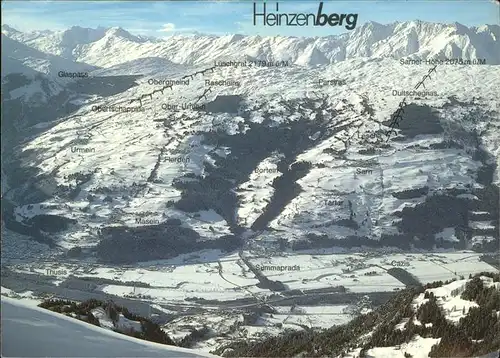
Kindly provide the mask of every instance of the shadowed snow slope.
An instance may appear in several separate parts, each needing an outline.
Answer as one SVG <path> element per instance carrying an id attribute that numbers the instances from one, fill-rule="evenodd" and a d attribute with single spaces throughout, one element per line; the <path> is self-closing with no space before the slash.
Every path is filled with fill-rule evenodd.
<path id="1" fill-rule="evenodd" d="M 2 297 L 1 307 L 2 317 L 2 356 L 31 357 L 128 357 L 215 357 L 208 354 L 199 354 L 186 349 L 158 344 L 137 339 L 114 332 L 56 313 L 24 303 L 18 300 Z"/>

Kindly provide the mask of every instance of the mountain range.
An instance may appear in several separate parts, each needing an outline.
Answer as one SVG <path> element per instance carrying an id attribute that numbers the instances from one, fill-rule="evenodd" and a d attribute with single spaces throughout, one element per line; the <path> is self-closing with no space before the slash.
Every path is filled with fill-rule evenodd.
<path id="1" fill-rule="evenodd" d="M 76 26 L 64 31 L 40 31 L 23 33 L 3 24 L 2 33 L 8 37 L 47 54 L 58 56 L 73 61 L 101 67 L 108 67 L 140 58 L 157 57 L 181 64 L 193 65 L 210 64 L 219 59 L 227 59 L 236 55 L 269 60 L 287 60 L 294 64 L 305 65 L 323 65 L 354 58 L 367 57 L 386 57 L 398 59 L 405 57 L 417 59 L 438 58 L 487 59 L 487 63 L 492 65 L 500 64 L 500 51 L 498 47 L 498 40 L 500 36 L 500 25 L 485 25 L 477 27 L 467 27 L 458 23 L 450 24 L 429 23 L 420 21 L 408 21 L 384 25 L 374 22 L 368 22 L 348 33 L 336 36 L 318 37 L 253 36 L 235 35 L 220 36 L 206 35 L 195 35 L 189 36 L 177 35 L 159 39 L 133 35 L 121 28 L 108 28 L 87 29 Z"/>
<path id="2" fill-rule="evenodd" d="M 457 23 L 448 25 L 412 21 L 390 24 L 366 23 L 348 34 L 318 38 L 196 35 L 157 39 L 133 35 L 121 28 L 71 28 L 65 31 L 20 32 L 6 25 L 2 26 L 2 133 L 4 157 L 2 191 L 6 204 L 3 230 L 33 238 L 64 251 L 80 246 L 89 250 L 84 253 L 109 261 L 124 262 L 155 259 L 205 248 L 233 249 L 245 243 L 262 244 L 262 233 L 273 242 L 285 241 L 284 250 L 321 249 L 331 247 L 388 246 L 406 249 L 469 248 L 488 251 L 498 243 L 498 131 L 498 66 L 500 62 L 499 25 L 467 27 Z M 386 135 L 402 98 L 397 91 L 412 89 L 427 73 L 429 90 L 406 101 L 404 118 L 392 139 Z M 472 64 L 439 65 L 438 76 L 428 72 L 430 65 L 403 65 L 399 60 L 459 58 Z M 246 61 L 256 66 L 213 67 L 215 61 Z M 157 242 L 165 229 L 172 233 L 172 240 L 184 240 L 172 250 L 170 241 Z M 171 88 L 155 85 L 153 80 L 191 80 Z M 86 78 L 61 76 L 61 72 L 85 74 Z M 112 108 L 119 106 L 131 106 L 126 115 Z M 136 237 L 149 238 L 146 247 L 137 244 Z M 113 249 L 119 236 L 123 250 Z"/>
<path id="3" fill-rule="evenodd" d="M 497 24 L 474 27 L 411 21 L 383 25 L 371 21 L 343 35 L 322 37 L 177 35 L 161 38 L 134 35 L 121 28 L 72 28 L 62 31 L 24 32 L 2 25 L 2 286 L 3 295 L 63 298 L 60 311 L 70 314 L 65 300 L 114 301 L 156 322 L 178 345 L 212 352 L 224 356 L 306 356 L 383 357 L 484 355 L 499 349 L 493 328 L 498 327 L 498 273 L 465 276 L 498 266 L 499 229 L 500 87 L 500 28 Z M 35 337 L 30 344 L 18 343 L 11 354 L 32 355 L 36 346 L 51 355 L 64 355 L 85 324 L 3 300 L 2 309 L 10 318 L 10 335 Z M 99 327 L 87 328 L 77 350 L 93 356 L 143 350 L 152 354 L 194 356 L 194 352 L 125 341 L 111 332 L 95 344 Z M 59 329 L 37 334 L 28 314 L 49 329 L 56 318 Z M 115 328 L 100 310 L 96 311 L 97 323 L 111 330 Z M 47 346 L 50 337 L 66 341 Z M 452 280 L 424 285 L 428 280 Z"/>

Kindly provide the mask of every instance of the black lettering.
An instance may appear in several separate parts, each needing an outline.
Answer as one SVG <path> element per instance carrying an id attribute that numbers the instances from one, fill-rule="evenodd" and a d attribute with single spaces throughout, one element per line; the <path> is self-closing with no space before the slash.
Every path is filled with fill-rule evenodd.
<path id="1" fill-rule="evenodd" d="M 348 15 L 344 14 L 341 14 L 340 20 L 338 24 L 339 25 L 343 25 L 343 21 L 346 17 Z"/>
<path id="2" fill-rule="evenodd" d="M 307 25 L 307 19 L 306 15 L 301 13 L 297 15 L 297 24 L 298 26 L 302 26 Z M 305 21 L 301 23 L 299 21 Z"/>
<path id="3" fill-rule="evenodd" d="M 357 23 L 358 14 L 349 14 L 346 19 L 347 24 L 345 27 L 346 29 L 351 30 L 355 28 Z"/>
<path id="4" fill-rule="evenodd" d="M 306 15 L 307 19 L 305 26 L 306 25 L 308 25 L 309 24 L 309 18 L 313 18 L 312 19 L 310 22 L 311 23 L 314 25 L 315 25 L 315 15 L 312 13 Z"/>
<path id="5" fill-rule="evenodd" d="M 257 5 L 254 1 L 253 8 L 254 11 L 253 16 L 253 22 L 255 26 L 256 24 L 256 20 L 257 16 L 261 16 L 263 17 L 263 21 L 264 27 L 266 24 L 266 20 L 265 22 L 266 14 L 266 3 L 263 3 L 263 13 L 257 13 L 256 10 Z"/>
<path id="6" fill-rule="evenodd" d="M 338 23 L 339 15 L 335 13 L 329 16 L 328 22 L 330 26 L 336 26 L 339 22 Z M 342 17 L 346 15 L 344 14 L 342 14 Z M 341 21 L 340 23 L 341 24 Z"/>
<path id="7" fill-rule="evenodd" d="M 285 17 L 286 19 L 285 24 L 288 25 L 289 25 L 288 22 L 288 15 L 286 14 L 279 14 L 278 16 L 279 20 L 278 25 L 281 25 L 282 21 L 282 17 Z"/>
<path id="8" fill-rule="evenodd" d="M 276 14 L 272 13 L 271 13 L 266 16 L 266 24 L 269 26 L 275 26 L 276 24 Z M 272 20 L 275 22 L 270 22 L 270 20 Z"/>
<path id="9" fill-rule="evenodd" d="M 320 2 L 317 13 L 315 26 L 323 26 L 327 24 L 328 19 L 327 15 L 322 13 L 323 6 L 323 2 Z M 322 22 L 319 20 L 323 19 L 323 21 Z"/>
<path id="10" fill-rule="evenodd" d="M 314 26 L 330 26 L 345 25 L 346 29 L 351 30 L 355 28 L 357 23 L 358 14 L 340 14 L 336 13 L 328 14 L 323 13 L 323 8 L 324 2 L 319 2 L 317 13 L 279 13 L 279 5 L 276 1 L 276 9 L 274 13 L 267 13 L 266 3 L 263 3 L 263 7 L 262 12 L 258 12 L 257 7 L 257 2 L 253 2 L 253 22 L 256 26 L 258 17 L 262 17 L 262 22 L 264 26 L 305 26 L 310 24 Z"/>

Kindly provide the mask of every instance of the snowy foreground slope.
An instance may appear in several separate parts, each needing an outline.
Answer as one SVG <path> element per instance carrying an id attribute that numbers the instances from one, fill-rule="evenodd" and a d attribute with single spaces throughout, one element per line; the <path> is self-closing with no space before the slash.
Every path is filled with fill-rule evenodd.
<path id="1" fill-rule="evenodd" d="M 186 349 L 158 344 L 137 339 L 85 323 L 69 317 L 27 304 L 19 300 L 2 297 L 1 304 L 2 338 L 2 357 L 168 357 L 177 358 L 214 357 L 208 354 L 199 353 Z"/>

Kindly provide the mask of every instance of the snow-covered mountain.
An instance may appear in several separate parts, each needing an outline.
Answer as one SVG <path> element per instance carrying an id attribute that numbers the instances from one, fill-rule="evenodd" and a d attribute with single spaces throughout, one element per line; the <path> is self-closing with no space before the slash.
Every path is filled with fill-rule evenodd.
<path id="1" fill-rule="evenodd" d="M 498 204 L 488 199 L 498 194 L 498 96 L 499 61 L 498 26 L 467 27 L 414 21 L 387 25 L 367 23 L 349 34 L 320 38 L 233 36 L 175 36 L 154 41 L 132 35 L 120 28 L 90 30 L 75 27 L 63 32 L 45 31 L 25 34 L 4 26 L 2 60 L 11 61 L 11 71 L 44 71 L 40 90 L 51 103 L 23 98 L 33 82 L 6 78 L 3 98 L 17 139 L 10 147 L 9 198 L 13 203 L 6 221 L 11 230 L 45 239 L 66 249 L 76 246 L 93 247 L 101 241 L 130 231 L 132 237 L 151 237 L 152 231 L 167 229 L 188 241 L 180 250 L 193 250 L 256 239 L 255 233 L 266 231 L 266 239 L 286 239 L 292 249 L 335 246 L 384 245 L 408 248 L 459 247 L 491 247 L 498 239 Z M 395 59 L 408 56 L 413 58 L 456 57 L 467 59 L 487 58 L 486 65 L 445 65 L 437 67 L 437 77 L 424 65 L 404 65 Z M 250 58 L 290 60 L 283 67 L 218 67 L 203 71 L 217 58 L 227 60 Z M 390 141 L 385 134 L 402 99 L 401 90 L 410 90 L 426 75 L 426 94 L 407 97 L 404 118 Z M 56 70 L 85 70 L 90 74 L 71 85 L 53 77 Z M 100 257 L 115 260 L 124 252 L 97 245 Z M 162 250 L 140 251 L 135 259 L 163 258 Z M 171 88 L 158 84 L 165 79 L 182 80 Z M 123 251 L 134 252 L 122 241 Z M 241 235 L 246 229 L 255 234 Z"/>
<path id="2" fill-rule="evenodd" d="M 134 75 L 156 77 L 160 74 L 165 76 L 174 75 L 179 72 L 189 70 L 190 66 L 173 63 L 171 61 L 161 57 L 147 57 L 136 59 L 108 67 L 95 70 L 90 73 L 91 76 L 102 76 L 125 75 Z"/>
<path id="3" fill-rule="evenodd" d="M 102 67 L 108 67 L 141 58 L 156 56 L 181 64 L 207 64 L 219 59 L 236 60 L 246 56 L 257 59 L 276 60 L 287 60 L 294 64 L 311 65 L 322 65 L 354 58 L 367 57 L 414 58 L 418 59 L 439 58 L 486 59 L 488 64 L 500 64 L 500 50 L 498 46 L 500 35 L 500 25 L 486 25 L 470 28 L 457 23 L 451 24 L 429 23 L 418 21 L 410 21 L 384 25 L 374 22 L 368 22 L 351 32 L 337 36 L 319 37 L 289 37 L 277 36 L 269 37 L 236 35 L 222 36 L 199 35 L 193 36 L 174 36 L 155 40 L 133 35 L 121 28 L 99 29 L 86 29 L 75 27 L 65 31 L 48 31 L 29 33 L 21 33 L 9 27 L 1 28 L 5 35 L 41 51 L 76 61 Z"/>
<path id="4" fill-rule="evenodd" d="M 28 112 L 28 105 L 47 108 L 54 99 L 58 98 L 60 107 L 65 105 L 61 102 L 70 99 L 66 86 L 70 82 L 74 82 L 74 78 L 60 76 L 60 72 L 77 73 L 83 74 L 94 70 L 98 67 L 75 61 L 40 51 L 25 44 L 13 39 L 2 33 L 1 49 L 2 53 L 1 60 L 2 70 L 2 104 L 8 103 L 3 101 L 14 101 L 19 100 Z M 20 33 L 7 27 L 6 34 L 15 35 Z M 20 125 L 19 120 L 15 125 Z"/>
<path id="5" fill-rule="evenodd" d="M 2 26 L 2 278 L 11 290 L 42 296 L 48 292 L 65 299 L 119 299 L 145 316 L 154 308 L 171 336 L 188 347 L 212 351 L 238 338 L 251 342 L 263 332 L 277 333 L 283 328 L 311 330 L 344 323 L 365 310 L 380 305 L 402 288 L 492 269 L 499 243 L 500 89 L 500 26 L 490 25 L 469 28 L 459 24 L 438 24 L 415 21 L 384 25 L 369 22 L 347 34 L 318 38 L 201 35 L 152 38 L 133 35 L 121 28 L 72 29 L 26 33 Z M 374 357 L 428 351 L 442 335 L 429 336 L 425 326 L 411 327 L 418 335 L 365 348 Z M 437 303 L 456 318 L 465 307 L 452 286 L 436 291 Z M 458 58 L 466 62 L 441 65 L 410 64 L 405 60 Z M 425 298 L 412 296 L 409 302 L 425 306 Z M 361 343 L 342 350 L 356 355 Z M 244 61 L 225 67 L 225 61 Z M 422 310 L 408 306 L 406 313 Z M 280 271 L 288 267 L 301 268 L 295 271 Z M 393 324 L 402 327 L 404 316 Z M 22 317 L 8 322 L 28 322 Z"/>
<path id="6" fill-rule="evenodd" d="M 286 237 L 291 242 L 307 237 L 320 246 L 352 238 L 387 239 L 386 245 L 413 245 L 432 248 L 435 242 L 461 243 L 469 248 L 477 242 L 496 240 L 496 205 L 485 201 L 484 186 L 499 181 L 492 157 L 498 148 L 498 117 L 493 113 L 498 92 L 494 80 L 499 70 L 494 66 L 458 67 L 442 66 L 430 85 L 443 96 L 415 99 L 407 108 L 399 139 L 385 142 L 385 129 L 401 98 L 390 94 L 396 88 L 413 88 L 414 79 L 426 74 L 416 66 L 410 69 L 413 76 L 407 77 L 408 69 L 391 59 L 379 61 L 349 60 L 335 66 L 305 70 L 293 66 L 283 69 L 218 69 L 211 75 L 213 80 L 238 79 L 239 88 L 214 87 L 204 110 L 182 109 L 180 105 L 195 103 L 206 86 L 200 75 L 189 84 L 149 96 L 158 87 L 145 82 L 122 93 L 85 104 L 55 126 L 25 143 L 17 155 L 25 168 L 35 168 L 39 174 L 31 179 L 49 198 L 41 202 L 28 201 L 14 209 L 15 220 L 44 231 L 63 230 L 60 235 L 50 235 L 62 246 L 88 245 L 112 227 L 131 227 L 148 232 L 150 225 L 163 224 L 170 218 L 178 219 L 203 238 L 216 238 L 236 232 L 238 227 L 259 231 L 269 229 L 268 237 Z M 126 105 L 140 97 L 143 105 L 126 114 L 92 110 L 97 105 Z M 322 90 L 324 97 L 317 97 L 317 84 L 320 78 L 346 78 L 350 86 L 331 86 Z M 47 216 L 63 221 L 51 229 Z M 463 225 L 472 227 L 466 237 L 460 236 Z M 445 205 L 448 211 L 438 215 L 430 213 Z M 467 78 L 471 87 L 463 91 L 460 85 Z M 304 83 L 305 88 L 292 90 L 297 83 Z M 474 136 L 474 130 L 483 137 L 479 143 Z M 168 110 L 167 105 L 179 105 L 178 110 Z M 485 168 L 493 168 L 492 174 L 483 174 Z M 476 96 L 473 103 L 469 94 L 472 89 Z M 111 253 L 102 248 L 104 257 Z M 289 193 L 287 186 L 297 187 Z"/>
<path id="7" fill-rule="evenodd" d="M 2 39 L 1 43 L 2 53 L 2 62 L 16 60 L 25 66 L 42 73 L 57 77 L 58 71 L 73 72 L 84 72 L 93 70 L 98 67 L 93 66 L 56 55 L 38 50 L 23 43 L 13 39 L 2 33 Z M 18 67 L 9 67 L 5 68 L 2 68 L 2 77 L 7 74 L 20 71 Z"/>

